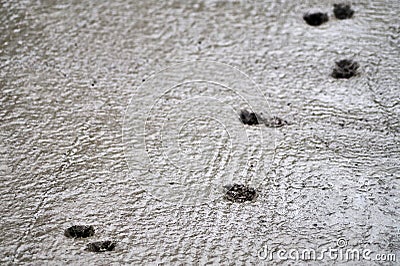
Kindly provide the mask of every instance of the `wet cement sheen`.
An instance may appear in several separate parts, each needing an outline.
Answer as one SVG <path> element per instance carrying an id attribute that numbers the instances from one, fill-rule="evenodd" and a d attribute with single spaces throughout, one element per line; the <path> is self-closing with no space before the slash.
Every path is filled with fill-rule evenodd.
<path id="1" fill-rule="evenodd" d="M 305 248 L 334 247 L 339 236 L 349 240 L 349 248 L 368 248 L 374 251 L 399 254 L 399 161 L 400 157 L 399 116 L 399 21 L 400 5 L 398 1 L 352 1 L 354 12 L 352 19 L 338 20 L 333 17 L 333 1 L 204 1 L 190 3 L 186 1 L 82 1 L 72 4 L 62 4 L 57 1 L 3 1 L 0 5 L 0 194 L 1 207 L 0 264 L 28 264 L 65 263 L 103 265 L 115 262 L 135 264 L 154 263 L 260 263 L 256 254 L 265 242 L 274 247 Z M 133 91 L 148 77 L 173 63 L 198 59 L 214 60 L 238 67 L 259 84 L 275 115 L 289 121 L 289 125 L 277 128 L 276 155 L 255 202 L 239 204 L 221 200 L 195 207 L 179 207 L 168 205 L 151 197 L 129 175 L 123 152 L 122 131 L 123 115 Z M 360 74 L 347 80 L 336 80 L 329 76 L 338 60 L 352 58 L 360 64 Z M 63 230 L 75 224 L 91 224 L 97 229 L 95 235 L 89 239 L 68 239 L 63 234 Z M 305 12 L 316 8 L 330 15 L 330 21 L 318 27 L 307 26 L 302 17 Z M 99 254 L 85 251 L 86 244 L 110 238 L 117 243 L 115 251 Z"/>

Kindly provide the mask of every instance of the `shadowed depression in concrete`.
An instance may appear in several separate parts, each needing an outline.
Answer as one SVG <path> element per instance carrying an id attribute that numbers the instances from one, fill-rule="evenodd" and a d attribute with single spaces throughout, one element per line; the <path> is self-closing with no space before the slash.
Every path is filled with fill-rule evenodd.
<path id="1" fill-rule="evenodd" d="M 84 0 L 71 3 L 54 1 L 1 1 L 0 6 L 0 196 L 1 205 L 0 264 L 5 265 L 83 264 L 87 265 L 132 264 L 255 264 L 272 263 L 260 258 L 259 253 L 265 246 L 285 249 L 336 248 L 338 239 L 346 239 L 346 248 L 371 249 L 374 253 L 399 254 L 399 178 L 400 140 L 399 69 L 400 3 L 396 0 L 351 1 L 351 8 L 334 1 L 275 1 L 269 0 L 217 1 L 88 1 Z M 65 234 L 65 230 L 73 226 L 87 226 L 86 237 L 73 237 Z M 308 25 L 303 16 L 319 12 L 326 15 L 320 25 Z M 251 125 L 242 123 L 240 116 L 241 109 L 261 115 L 253 118 Z M 275 260 L 282 265 L 305 263 L 320 265 L 318 261 Z M 217 62 L 200 66 L 182 62 Z M 365 262 L 361 265 L 378 265 L 377 261 Z M 322 263 L 331 264 L 334 260 L 325 259 Z"/>

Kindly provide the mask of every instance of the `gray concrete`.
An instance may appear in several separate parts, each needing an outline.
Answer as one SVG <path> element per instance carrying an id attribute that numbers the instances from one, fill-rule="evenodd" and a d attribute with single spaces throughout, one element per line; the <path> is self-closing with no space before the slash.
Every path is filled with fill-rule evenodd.
<path id="1" fill-rule="evenodd" d="M 370 249 L 372 258 L 379 253 L 400 255 L 399 204 L 400 114 L 399 69 L 400 3 L 396 0 L 353 1 L 354 17 L 348 20 L 338 20 L 333 17 L 333 1 L 155 1 L 120 1 L 79 1 L 72 4 L 55 1 L 3 1 L 0 5 L 0 193 L 1 206 L 0 263 L 5 265 L 82 264 L 100 265 L 119 264 L 206 264 L 253 264 L 272 263 L 257 257 L 262 247 L 320 251 L 337 246 L 337 239 L 344 238 L 348 248 L 360 250 Z M 251 107 L 267 116 L 275 115 L 288 120 L 288 125 L 274 130 L 264 126 L 244 127 L 235 113 L 242 107 Z M 255 202 L 238 204 L 220 198 L 222 186 L 230 182 L 241 182 L 257 187 L 259 194 Z M 351 58 L 360 64 L 360 75 L 347 80 L 336 80 L 329 76 L 336 60 Z M 92 238 L 76 240 L 65 238 L 63 229 L 75 224 L 93 225 L 97 230 Z M 85 251 L 86 243 L 108 239 L 118 242 L 115 251 L 98 254 Z M 318 27 L 309 26 L 302 19 L 303 13 L 310 10 L 328 12 L 331 20 Z M 190 80 L 194 76 L 206 77 L 208 82 L 223 81 L 222 86 L 196 83 L 161 94 L 167 84 Z M 181 62 L 196 60 L 218 61 L 209 68 L 196 65 L 175 69 L 177 75 L 163 75 L 162 70 Z M 222 62 L 244 72 L 249 78 L 220 66 Z M 256 155 L 256 171 L 249 168 L 249 155 Z M 306 262 L 273 260 L 278 264 L 287 265 Z M 192 120 L 199 115 L 214 115 L 214 119 Z M 364 261 L 352 264 L 379 265 L 378 261 Z M 336 261 L 325 257 L 322 263 L 330 264 Z"/>

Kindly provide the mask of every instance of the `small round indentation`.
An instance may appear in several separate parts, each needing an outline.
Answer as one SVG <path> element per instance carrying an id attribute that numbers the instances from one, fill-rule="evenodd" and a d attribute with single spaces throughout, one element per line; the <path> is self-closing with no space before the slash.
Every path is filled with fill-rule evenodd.
<path id="1" fill-rule="evenodd" d="M 335 62 L 336 65 L 332 72 L 331 76 L 334 78 L 339 79 L 348 79 L 358 74 L 359 64 L 356 62 L 352 60 L 348 59 L 346 59 Z"/>
<path id="2" fill-rule="evenodd" d="M 72 238 L 85 238 L 90 237 L 94 235 L 95 231 L 93 226 L 81 225 L 75 225 L 68 228 L 64 231 L 64 235 L 67 237 Z"/>
<path id="3" fill-rule="evenodd" d="M 303 18 L 308 25 L 315 26 L 319 26 L 329 21 L 329 18 L 327 13 L 317 12 L 313 13 L 307 13 L 303 15 Z"/>
<path id="4" fill-rule="evenodd" d="M 349 4 L 341 3 L 339 4 L 334 4 L 334 9 L 333 11 L 336 18 L 340 20 L 352 18 L 353 14 L 354 14 L 354 10 L 351 9 L 351 5 Z"/>

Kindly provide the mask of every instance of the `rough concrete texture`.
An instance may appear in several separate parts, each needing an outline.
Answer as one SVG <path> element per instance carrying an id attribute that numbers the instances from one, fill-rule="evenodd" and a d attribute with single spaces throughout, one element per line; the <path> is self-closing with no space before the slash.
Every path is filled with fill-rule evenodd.
<path id="1" fill-rule="evenodd" d="M 351 1 L 357 15 L 349 20 L 332 20 L 319 27 L 311 27 L 303 22 L 303 14 L 314 7 L 332 13 L 332 1 L 152 1 L 84 1 L 73 3 L 50 1 L 3 1 L 0 5 L 0 188 L 1 213 L 0 264 L 5 265 L 83 264 L 88 265 L 131 264 L 253 264 L 272 263 L 258 258 L 261 248 L 311 249 L 336 248 L 338 239 L 343 238 L 350 249 L 369 249 L 374 253 L 395 253 L 399 258 L 399 161 L 400 157 L 399 52 L 399 21 L 400 5 L 397 0 Z M 238 68 L 254 80 L 270 104 L 256 109 L 288 120 L 291 124 L 276 128 L 246 126 L 252 135 L 259 131 L 265 135 L 275 131 L 274 138 L 263 138 L 263 146 L 267 146 L 266 154 L 272 158 L 259 162 L 263 167 L 251 179 L 257 183 L 258 197 L 254 202 L 232 203 L 220 198 L 203 204 L 183 206 L 170 204 L 153 196 L 135 180 L 150 177 L 153 170 L 164 171 L 156 162 L 141 176 L 131 174 L 124 152 L 125 146 L 122 134 L 125 111 L 134 92 L 154 74 L 178 62 L 198 59 L 222 62 Z M 168 112 L 177 106 L 167 103 L 185 96 L 194 100 L 195 93 L 188 88 L 160 99 L 154 112 L 162 117 L 194 114 L 187 108 L 184 113 Z M 333 61 L 351 57 L 360 64 L 360 74 L 350 79 L 334 79 L 331 75 Z M 184 144 L 195 142 L 202 136 L 214 139 L 206 124 L 194 122 L 181 127 Z M 96 234 L 89 239 L 72 239 L 64 236 L 63 230 L 74 224 L 90 224 L 96 228 Z M 85 251 L 86 244 L 110 238 L 118 243 L 114 251 L 101 253 Z M 233 121 L 226 139 L 244 128 L 237 116 L 239 109 L 220 113 Z M 167 182 L 172 176 L 159 175 L 167 180 L 156 189 L 171 191 L 180 180 Z M 247 160 L 232 149 L 229 157 L 233 166 Z M 195 110 L 209 110 L 215 104 L 199 99 Z M 147 158 L 145 151 L 128 159 L 141 161 Z M 294 260 L 274 261 L 282 265 L 297 264 Z M 210 89 L 209 93 L 217 100 L 224 97 Z M 187 161 L 189 170 L 196 167 L 196 160 Z M 245 176 L 252 173 L 250 167 L 239 173 Z M 376 261 L 364 261 L 363 265 L 379 265 Z M 226 184 L 216 184 L 218 195 Z M 258 141 L 253 139 L 248 147 L 252 148 Z M 326 259 L 321 263 L 332 264 L 334 260 Z M 166 131 L 162 137 L 175 137 Z M 311 266 L 322 262 L 307 261 Z M 143 103 L 152 107 L 156 101 Z M 200 148 L 209 143 L 199 142 Z M 190 130 L 199 125 L 198 131 Z"/>

